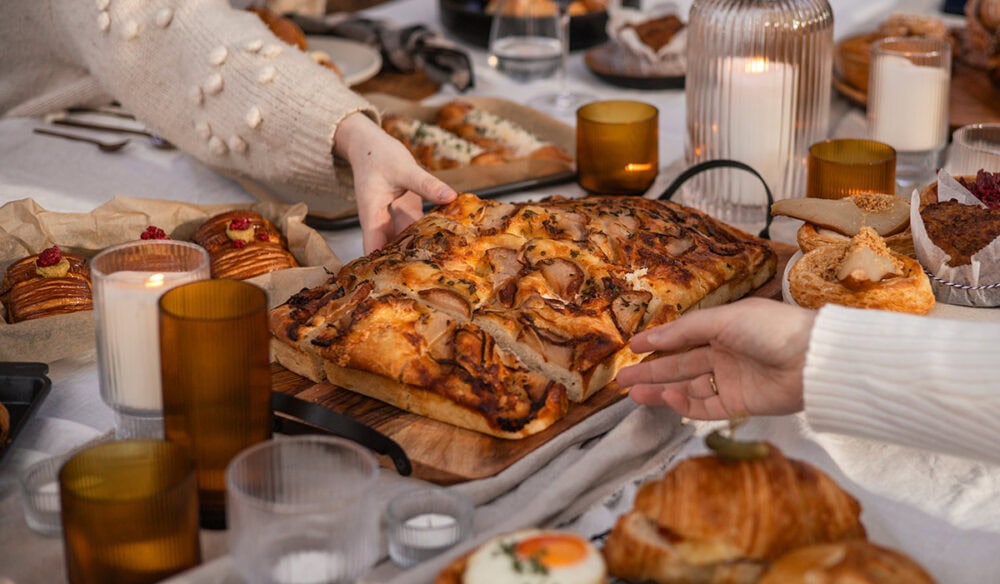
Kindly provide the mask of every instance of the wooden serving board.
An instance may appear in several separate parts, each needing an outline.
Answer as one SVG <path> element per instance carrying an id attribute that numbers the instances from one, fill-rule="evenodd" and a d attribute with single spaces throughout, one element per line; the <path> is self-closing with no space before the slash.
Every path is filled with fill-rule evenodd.
<path id="1" fill-rule="evenodd" d="M 325 383 L 315 383 L 276 364 L 272 364 L 272 381 L 273 389 L 328 408 L 336 412 L 348 415 L 392 438 L 405 450 L 413 465 L 413 476 L 439 484 L 451 484 L 494 476 L 566 430 L 625 397 L 628 393 L 613 382 L 582 404 L 573 404 L 565 417 L 542 432 L 519 440 L 504 440 L 457 427 L 404 411 L 374 399 Z M 777 275 L 751 295 L 761 297 L 781 299 L 781 277 L 788 260 L 798 248 L 787 244 L 773 243 L 778 259 Z M 392 467 L 386 458 L 382 464 Z"/>

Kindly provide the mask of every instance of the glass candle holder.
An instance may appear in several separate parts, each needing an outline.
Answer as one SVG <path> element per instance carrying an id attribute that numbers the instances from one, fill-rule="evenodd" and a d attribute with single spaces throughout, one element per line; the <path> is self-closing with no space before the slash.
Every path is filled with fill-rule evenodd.
<path id="1" fill-rule="evenodd" d="M 354 582 L 370 569 L 379 555 L 378 520 L 371 491 L 378 476 L 378 465 L 373 455 L 353 442 L 329 436 L 308 435 L 269 441 L 249 448 L 234 458 L 226 473 L 229 520 L 228 545 L 237 569 L 248 584 L 285 584 Z"/>
<path id="2" fill-rule="evenodd" d="M 442 489 L 421 489 L 405 493 L 394 498 L 388 504 L 385 515 L 388 532 L 389 557 L 399 566 L 405 568 L 427 560 L 449 549 L 472 535 L 474 512 L 471 502 L 460 494 Z"/>
<path id="3" fill-rule="evenodd" d="M 172 575 L 195 566 L 201 561 L 198 525 L 198 509 L 194 467 L 181 447 L 161 440 L 124 440 L 105 443 L 82 450 L 67 461 L 59 473 L 59 483 L 63 533 L 68 579 L 72 584 L 108 583 L 139 584 L 158 582 Z"/>
<path id="4" fill-rule="evenodd" d="M 952 47 L 948 41 L 941 39 L 914 37 L 878 39 L 872 46 L 867 113 L 869 138 L 890 144 L 897 152 L 897 183 L 902 187 L 907 188 L 933 180 L 934 172 L 941 166 L 942 154 L 947 144 Z"/>
<path id="5" fill-rule="evenodd" d="M 990 172 L 1000 172 L 1000 124 L 992 123 L 990 124 L 978 124 L 963 126 L 954 132 L 945 170 L 954 176 L 963 176 L 976 175 L 979 170 L 984 170 Z"/>
<path id="6" fill-rule="evenodd" d="M 26 524 L 37 533 L 48 536 L 58 536 L 62 530 L 61 521 L 58 476 L 59 470 L 69 457 L 63 456 L 54 456 L 35 463 L 25 469 L 20 478 Z"/>
<path id="7" fill-rule="evenodd" d="M 208 528 L 225 528 L 225 469 L 234 456 L 245 448 L 268 439 L 271 434 L 269 339 L 266 293 L 260 287 L 238 280 L 221 279 L 198 281 L 174 288 L 160 298 L 160 339 L 165 437 L 170 441 L 181 445 L 193 460 L 196 466 L 202 526 Z"/>
<path id="8" fill-rule="evenodd" d="M 801 196 L 804 186 L 808 146 L 824 138 L 828 128 L 833 48 L 833 15 L 827 0 L 694 0 L 689 17 L 686 86 L 687 127 L 686 162 L 690 165 L 714 159 L 733 159 L 750 165 L 763 176 L 776 200 Z M 684 201 L 726 222 L 744 226 L 763 220 L 768 209 L 763 186 L 749 173 L 732 169 L 719 169 L 702 173 L 685 184 Z"/>
<path id="9" fill-rule="evenodd" d="M 157 301 L 164 292 L 180 284 L 210 278 L 210 262 L 206 249 L 192 243 L 172 240 L 140 240 L 107 248 L 93 258 L 90 263 L 92 278 L 100 387 L 103 400 L 115 411 L 117 438 L 141 437 L 158 438 L 163 437 L 157 314 Z"/>
<path id="10" fill-rule="evenodd" d="M 809 150 L 806 197 L 837 199 L 852 195 L 864 193 L 895 193 L 896 152 L 890 145 L 871 140 L 857 139 L 836 139 L 820 142 L 811 146 Z"/>
<path id="11" fill-rule="evenodd" d="M 577 109 L 576 151 L 578 183 L 591 194 L 640 195 L 648 189 L 656 178 L 659 168 L 658 145 L 658 109 L 644 102 L 622 100 L 611 100 L 590 103 Z"/>

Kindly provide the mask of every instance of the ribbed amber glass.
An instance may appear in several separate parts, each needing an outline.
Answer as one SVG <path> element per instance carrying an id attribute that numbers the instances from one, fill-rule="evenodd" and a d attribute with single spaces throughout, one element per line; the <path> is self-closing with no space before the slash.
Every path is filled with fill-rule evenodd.
<path id="1" fill-rule="evenodd" d="M 891 146 L 877 141 L 860 139 L 833 139 L 812 145 L 809 150 L 806 197 L 837 199 L 851 195 L 865 193 L 895 193 L 896 152 Z"/>
<path id="2" fill-rule="evenodd" d="M 271 434 L 269 339 L 266 293 L 258 287 L 238 280 L 205 280 L 177 287 L 164 294 L 160 300 L 160 338 L 165 435 L 168 440 L 184 447 L 194 461 L 197 471 L 202 526 L 212 528 L 225 527 L 225 469 L 234 456 L 245 448 L 269 438 Z"/>
<path id="3" fill-rule="evenodd" d="M 686 86 L 687 134 L 686 161 L 689 165 L 708 160 L 733 159 L 749 164 L 764 176 L 776 199 L 802 196 L 804 190 L 807 148 L 827 135 L 829 114 L 833 41 L 833 15 L 827 0 L 695 0 L 689 15 Z M 751 174 L 732 169 L 717 169 L 700 174 L 686 184 L 685 201 L 729 223 L 748 224 L 763 220 L 767 201 L 762 186 Z"/>
<path id="4" fill-rule="evenodd" d="M 59 477 L 63 533 L 68 580 L 73 584 L 141 584 L 157 582 L 200 563 L 197 490 L 194 467 L 182 447 L 160 440 L 125 440 L 99 444 L 79 452 L 63 465 Z"/>
<path id="5" fill-rule="evenodd" d="M 639 101 L 619 100 L 610 100 L 590 103 L 577 109 L 577 143 L 576 147 L 578 179 L 579 184 L 590 193 L 616 195 L 640 195 L 648 189 L 656 178 L 659 168 L 658 145 L 658 111 L 656 107 Z"/>

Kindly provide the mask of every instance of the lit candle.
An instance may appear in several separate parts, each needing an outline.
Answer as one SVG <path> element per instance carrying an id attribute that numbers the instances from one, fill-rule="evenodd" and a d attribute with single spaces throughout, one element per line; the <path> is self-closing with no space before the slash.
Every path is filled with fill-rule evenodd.
<path id="1" fill-rule="evenodd" d="M 786 167 L 792 158 L 795 103 L 797 94 L 798 74 L 797 66 L 757 57 L 749 58 L 733 57 L 722 60 L 722 75 L 729 80 L 722 83 L 720 128 L 722 143 L 728 145 L 728 152 L 723 151 L 723 156 L 746 163 L 758 171 L 767 182 L 772 191 L 781 192 Z M 728 193 L 730 202 L 747 205 L 764 205 L 761 186 L 755 178 L 743 172 L 733 171 L 733 191 Z"/>
<path id="2" fill-rule="evenodd" d="M 407 519 L 404 523 L 405 528 L 400 531 L 400 540 L 408 546 L 427 549 L 437 549 L 450 546 L 457 542 L 461 535 L 454 517 L 437 513 L 425 513 Z"/>
<path id="3" fill-rule="evenodd" d="M 114 390 L 115 406 L 138 411 L 157 411 L 162 409 L 157 301 L 163 292 L 177 285 L 198 279 L 195 275 L 176 272 L 169 273 L 136 271 L 122 271 L 109 274 L 102 281 L 97 327 L 102 358 L 102 383 L 108 383 Z"/>
<path id="4" fill-rule="evenodd" d="M 872 139 L 887 143 L 902 152 L 914 152 L 934 150 L 944 145 L 947 140 L 947 123 L 949 84 L 949 71 L 943 67 L 918 65 L 903 57 L 888 55 L 875 60 L 874 82 L 877 86 L 877 98 L 869 102 Z"/>

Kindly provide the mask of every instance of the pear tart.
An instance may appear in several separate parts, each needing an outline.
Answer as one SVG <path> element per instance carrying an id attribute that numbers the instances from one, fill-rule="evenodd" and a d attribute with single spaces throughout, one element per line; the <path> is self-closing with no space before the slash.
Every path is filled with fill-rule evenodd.
<path id="1" fill-rule="evenodd" d="M 864 227 L 846 244 L 833 244 L 821 246 L 807 253 L 789 269 L 789 290 L 796 303 L 807 308 L 818 308 L 829 303 L 861 308 L 872 308 L 919 314 L 925 314 L 933 308 L 935 300 L 928 277 L 915 259 L 890 250 L 883 239 L 871 227 Z"/>
<path id="2" fill-rule="evenodd" d="M 211 262 L 211 274 L 213 278 L 248 279 L 271 271 L 299 266 L 297 262 L 287 248 L 287 240 L 273 224 L 258 213 L 246 210 L 236 210 L 214 216 L 200 226 L 191 240 L 208 250 Z"/>
<path id="3" fill-rule="evenodd" d="M 735 300 L 773 277 L 777 258 L 766 242 L 719 222 L 702 213 L 675 204 L 638 198 L 599 197 L 577 200 L 554 198 L 542 202 L 517 204 L 482 200 L 468 193 L 426 215 L 377 252 L 347 264 L 324 286 L 301 292 L 271 313 L 276 358 L 285 366 L 316 381 L 329 381 L 431 418 L 505 438 L 525 436 L 547 427 L 573 406 L 605 387 L 622 367 L 642 359 L 628 348 L 629 338 L 642 329 L 674 319 L 685 311 Z"/>
<path id="4" fill-rule="evenodd" d="M 8 267 L 0 293 L 0 301 L 5 305 L 8 322 L 14 323 L 57 314 L 61 314 L 92 309 L 92 289 L 89 266 L 84 258 L 76 255 L 63 253 L 56 245 L 38 254 L 21 259 Z"/>
<path id="5" fill-rule="evenodd" d="M 776 202 L 772 207 L 772 214 L 790 217 L 804 221 L 797 233 L 797 242 L 804 253 L 821 246 L 833 243 L 845 244 L 865 226 L 873 228 L 886 242 L 889 248 L 899 253 L 913 257 L 915 253 L 909 222 L 910 217 L 908 200 L 891 194 L 865 193 L 837 199 L 805 198 L 786 199 Z"/>

